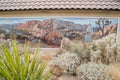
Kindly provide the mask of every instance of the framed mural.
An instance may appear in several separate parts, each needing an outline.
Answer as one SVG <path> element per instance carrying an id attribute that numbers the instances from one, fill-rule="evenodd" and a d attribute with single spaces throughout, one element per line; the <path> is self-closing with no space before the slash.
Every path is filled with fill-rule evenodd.
<path id="1" fill-rule="evenodd" d="M 118 19 L 116 18 L 0 18 L 0 39 L 7 40 L 7 39 L 11 39 L 11 37 L 15 36 L 16 40 L 21 44 L 23 44 L 27 41 L 30 41 L 32 47 L 36 47 L 34 46 L 39 45 L 43 48 L 58 48 L 60 47 L 62 38 L 67 37 L 65 38 L 69 38 L 72 41 L 84 41 L 85 43 L 89 43 L 93 40 L 99 39 L 103 37 L 113 33 L 117 33 L 118 23 Z"/>

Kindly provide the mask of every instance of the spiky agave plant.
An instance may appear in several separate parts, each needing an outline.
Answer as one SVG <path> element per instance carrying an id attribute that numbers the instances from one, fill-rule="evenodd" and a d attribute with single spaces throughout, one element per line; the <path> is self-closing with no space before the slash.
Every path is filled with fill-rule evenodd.
<path id="1" fill-rule="evenodd" d="M 19 48 L 17 43 L 15 42 L 17 41 L 11 41 L 11 46 L 9 47 L 5 45 L 2 45 L 0 51 L 1 49 L 0 58 L 0 79 L 3 80 L 49 80 L 50 76 L 50 73 L 48 72 L 45 73 L 45 70 L 47 65 L 47 61 L 46 61 L 41 62 L 40 58 L 39 60 L 37 54 L 38 53 L 38 49 L 35 50 L 34 56 L 32 60 L 30 58 L 30 54 L 28 53 L 29 49 L 30 48 L 26 45 L 24 45 L 24 54 L 23 54 L 24 56 L 22 57 L 19 52 Z"/>

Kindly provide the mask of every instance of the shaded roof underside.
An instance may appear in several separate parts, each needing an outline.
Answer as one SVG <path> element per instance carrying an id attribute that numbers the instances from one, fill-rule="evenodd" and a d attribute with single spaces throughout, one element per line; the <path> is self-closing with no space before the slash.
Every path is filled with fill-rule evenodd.
<path id="1" fill-rule="evenodd" d="M 22 10 L 37 9 L 106 9 L 110 10 L 108 9 L 116 10 L 120 10 L 120 0 L 0 0 L 0 10 Z"/>

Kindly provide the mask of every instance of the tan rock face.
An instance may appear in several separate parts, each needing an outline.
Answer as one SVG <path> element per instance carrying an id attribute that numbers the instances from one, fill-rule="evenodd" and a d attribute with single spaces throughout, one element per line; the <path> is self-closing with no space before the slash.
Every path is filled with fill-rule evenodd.
<path id="1" fill-rule="evenodd" d="M 70 41 L 71 40 L 67 38 L 63 38 L 61 42 L 61 48 L 66 50 L 69 51 L 71 46 L 73 43 L 74 42 Z"/>

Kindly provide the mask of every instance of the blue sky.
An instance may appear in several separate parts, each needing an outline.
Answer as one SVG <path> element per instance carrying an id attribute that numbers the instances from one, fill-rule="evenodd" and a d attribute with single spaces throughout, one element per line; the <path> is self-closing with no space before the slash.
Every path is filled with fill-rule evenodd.
<path id="1" fill-rule="evenodd" d="M 42 21 L 46 19 L 49 19 L 47 18 L 0 18 L 0 24 L 10 24 L 23 23 L 30 20 L 38 20 Z M 95 21 L 98 19 L 96 18 L 54 18 L 60 20 L 61 20 L 74 22 L 74 23 L 83 25 L 86 24 L 92 24 L 92 27 L 95 27 L 96 26 Z M 118 23 L 118 19 L 113 18 L 109 19 L 112 21 L 112 24 Z"/>
<path id="2" fill-rule="evenodd" d="M 62 20 L 74 22 L 74 23 L 83 25 L 86 24 L 90 24 L 94 27 L 96 27 L 95 21 L 99 20 L 97 19 L 99 18 L 62 18 Z M 118 23 L 118 19 L 112 18 L 107 18 L 112 21 L 112 24 L 114 24 Z"/>
<path id="3" fill-rule="evenodd" d="M 12 24 L 21 23 L 25 23 L 26 21 L 33 20 L 41 20 L 41 21 L 47 18 L 0 18 L 0 24 Z"/>

